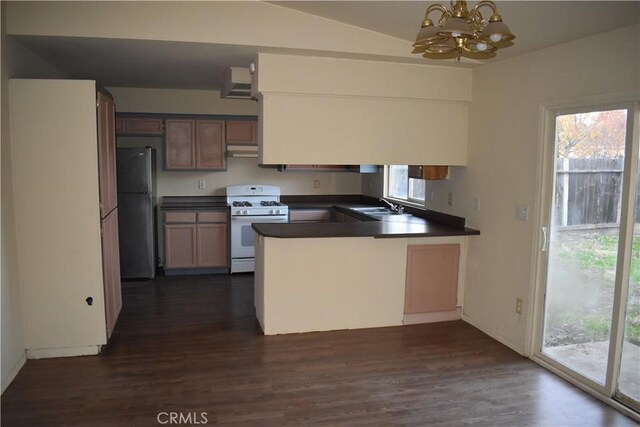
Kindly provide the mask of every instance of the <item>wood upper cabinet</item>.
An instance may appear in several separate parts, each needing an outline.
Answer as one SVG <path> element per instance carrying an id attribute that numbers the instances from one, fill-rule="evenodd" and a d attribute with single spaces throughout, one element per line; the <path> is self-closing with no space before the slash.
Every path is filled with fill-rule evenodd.
<path id="1" fill-rule="evenodd" d="M 104 93 L 98 91 L 97 96 L 97 116 L 98 164 L 100 208 L 101 218 L 103 218 L 117 206 L 116 158 L 115 125 L 115 105 L 111 97 Z"/>
<path id="2" fill-rule="evenodd" d="M 441 180 L 445 179 L 448 173 L 448 166 L 420 166 L 412 165 L 408 167 L 408 174 L 409 178 L 421 179 L 430 180 Z"/>
<path id="3" fill-rule="evenodd" d="M 407 261 L 405 303 L 405 314 L 447 312 L 456 310 L 457 302 L 457 291 L 460 249 L 460 244 L 442 244 L 440 245 L 409 245 L 407 251 Z"/>
<path id="4" fill-rule="evenodd" d="M 166 169 L 195 169 L 196 165 L 195 128 L 195 121 L 191 120 L 175 120 L 166 120 L 165 163 Z"/>
<path id="5" fill-rule="evenodd" d="M 215 267 L 227 268 L 229 264 L 228 237 L 228 211 L 203 211 L 199 212 L 187 211 L 174 211 L 165 213 L 165 269 Z"/>
<path id="6" fill-rule="evenodd" d="M 134 117 L 118 116 L 116 119 L 116 134 L 118 135 L 161 136 L 164 132 L 164 124 L 162 118 L 152 117 Z"/>
<path id="7" fill-rule="evenodd" d="M 165 165 L 166 169 L 186 170 L 191 169 L 224 170 L 226 166 L 224 130 L 224 121 L 214 120 L 197 120 L 167 119 L 165 123 L 166 132 L 165 149 Z"/>
<path id="8" fill-rule="evenodd" d="M 222 170 L 226 169 L 226 164 L 224 130 L 224 121 L 203 121 L 199 120 L 195 122 L 196 124 L 196 169 L 218 169 Z"/>
<path id="9" fill-rule="evenodd" d="M 228 120 L 225 122 L 226 128 L 226 140 L 227 144 L 238 145 L 257 145 L 257 122 L 254 120 L 247 121 L 233 120 Z"/>

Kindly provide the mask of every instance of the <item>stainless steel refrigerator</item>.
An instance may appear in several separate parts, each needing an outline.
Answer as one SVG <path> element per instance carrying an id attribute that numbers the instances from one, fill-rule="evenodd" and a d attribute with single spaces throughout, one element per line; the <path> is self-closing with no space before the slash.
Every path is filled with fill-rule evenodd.
<path id="1" fill-rule="evenodd" d="M 120 254 L 121 276 L 124 279 L 154 278 L 156 262 L 156 242 L 155 161 L 155 149 L 148 147 L 143 148 L 117 148 L 117 180 L 119 220 Z"/>

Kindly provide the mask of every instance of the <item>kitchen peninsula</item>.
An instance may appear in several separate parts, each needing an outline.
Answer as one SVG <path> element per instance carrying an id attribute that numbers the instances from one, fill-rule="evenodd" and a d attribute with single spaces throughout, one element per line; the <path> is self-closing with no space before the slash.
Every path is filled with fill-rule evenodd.
<path id="1" fill-rule="evenodd" d="M 405 324 L 453 320 L 459 318 L 462 301 L 467 238 L 480 232 L 466 227 L 463 219 L 426 211 L 411 210 L 412 215 L 386 215 L 376 218 L 360 213 L 354 205 L 335 205 L 334 210 L 362 219 L 358 222 L 266 223 L 252 225 L 258 235 L 256 245 L 255 296 L 256 315 L 265 335 L 330 330 L 394 326 Z M 445 221 L 435 221 L 429 218 L 430 214 Z"/>

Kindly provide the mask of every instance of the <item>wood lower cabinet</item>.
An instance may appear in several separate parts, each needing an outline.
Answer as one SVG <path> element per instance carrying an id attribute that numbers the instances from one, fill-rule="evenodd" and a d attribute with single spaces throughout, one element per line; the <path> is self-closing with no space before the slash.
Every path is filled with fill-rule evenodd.
<path id="1" fill-rule="evenodd" d="M 196 224 L 165 224 L 165 268 L 190 268 L 197 267 L 198 263 L 197 252 L 197 228 Z"/>
<path id="2" fill-rule="evenodd" d="M 165 213 L 165 267 L 165 272 L 174 269 L 194 269 L 213 268 L 228 268 L 229 264 L 228 237 L 228 211 L 174 211 Z"/>
<path id="3" fill-rule="evenodd" d="M 122 300 L 119 249 L 118 226 L 118 210 L 114 209 L 101 223 L 102 231 L 103 280 L 104 286 L 106 323 L 107 337 L 110 338 L 112 334 L 122 307 Z"/>
<path id="4" fill-rule="evenodd" d="M 226 126 L 226 143 L 234 145 L 257 145 L 257 122 L 254 120 L 247 120 L 243 121 L 237 120 L 227 120 L 225 124 Z"/>
<path id="5" fill-rule="evenodd" d="M 216 224 L 197 224 L 197 258 L 199 267 L 223 267 L 227 265 L 227 223 L 218 223 Z"/>
<path id="6" fill-rule="evenodd" d="M 224 121 L 216 120 L 202 120 L 169 119 L 165 121 L 166 132 L 165 147 L 165 169 L 186 170 L 194 169 L 217 170 L 225 170 L 226 166 L 224 128 Z"/>
<path id="7" fill-rule="evenodd" d="M 457 292 L 460 250 L 460 244 L 437 244 L 435 245 L 409 245 L 407 249 L 407 262 L 405 300 L 405 314 L 455 312 L 457 305 Z"/>

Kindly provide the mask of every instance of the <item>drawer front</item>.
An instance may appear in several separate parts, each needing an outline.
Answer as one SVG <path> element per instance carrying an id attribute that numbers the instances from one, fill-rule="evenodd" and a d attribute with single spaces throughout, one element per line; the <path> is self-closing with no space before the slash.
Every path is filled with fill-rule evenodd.
<path id="1" fill-rule="evenodd" d="M 214 212 L 197 212 L 197 221 L 200 223 L 227 223 L 227 212 L 221 211 L 216 211 Z"/>
<path id="2" fill-rule="evenodd" d="M 196 223 L 196 212 L 165 212 L 165 223 Z"/>

